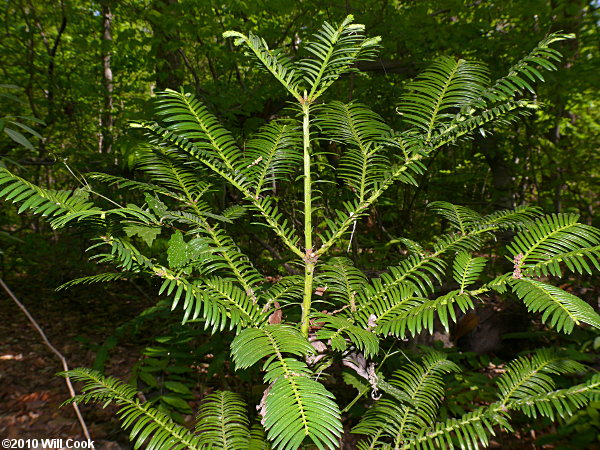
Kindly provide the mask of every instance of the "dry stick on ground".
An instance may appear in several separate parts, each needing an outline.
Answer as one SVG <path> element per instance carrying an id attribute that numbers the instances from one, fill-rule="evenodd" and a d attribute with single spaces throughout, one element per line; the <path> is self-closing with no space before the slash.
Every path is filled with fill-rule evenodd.
<path id="1" fill-rule="evenodd" d="M 31 315 L 26 308 L 16 297 L 2 279 L 0 279 L 0 284 L 7 293 L 23 312 L 41 336 L 44 342 L 51 351 L 56 354 L 61 361 L 65 373 L 69 370 L 66 359 L 50 342 L 42 329 Z M 77 404 L 74 401 L 72 404 L 86 439 L 91 440 L 90 434 L 83 418 Z M 69 377 L 65 377 L 66 382 L 71 398 L 75 397 L 75 392 Z"/>

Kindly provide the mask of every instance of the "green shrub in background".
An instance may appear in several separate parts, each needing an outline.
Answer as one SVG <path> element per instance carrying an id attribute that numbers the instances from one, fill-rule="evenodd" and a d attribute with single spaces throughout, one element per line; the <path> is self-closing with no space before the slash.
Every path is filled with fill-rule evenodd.
<path id="1" fill-rule="evenodd" d="M 304 47 L 302 58 L 292 59 L 281 50 L 271 50 L 259 36 L 230 32 L 224 34 L 246 48 L 256 65 L 266 70 L 290 95 L 289 115 L 274 119 L 241 145 L 193 95 L 169 90 L 158 95 L 160 121 L 135 124 L 149 136 L 139 166 L 149 180 L 137 181 L 104 174 L 89 174 L 90 179 L 145 193 L 145 204 L 109 205 L 90 200 L 91 186 L 74 191 L 43 190 L 1 168 L 1 196 L 47 218 L 56 229 L 77 224 L 97 231 L 96 259 L 120 270 L 82 279 L 76 282 L 108 281 L 144 273 L 163 281 L 159 292 L 171 298 L 173 309 L 183 310 L 183 323 L 201 323 L 214 334 L 232 330 L 231 356 L 236 370 L 259 366 L 265 383 L 262 399 L 257 407 L 260 421 L 251 421 L 242 392 L 218 391 L 207 397 L 199 413 L 195 430 L 187 430 L 150 404 L 139 401 L 134 388 L 89 369 L 76 369 L 67 375 L 86 384 L 76 402 L 116 401 L 125 428 L 129 428 L 136 448 L 145 443 L 150 448 L 262 448 L 295 449 L 304 445 L 320 448 L 339 448 L 344 417 L 359 398 L 371 394 L 373 405 L 352 431 L 363 437 L 358 448 L 471 448 L 487 445 L 496 428 L 510 429 L 510 416 L 516 412 L 553 419 L 571 414 L 599 398 L 600 376 L 593 375 L 570 387 L 556 390 L 555 375 L 585 373 L 585 366 L 560 352 L 544 348 L 512 361 L 496 381 L 496 397 L 459 415 L 446 408 L 440 417 L 445 378 L 461 369 L 442 352 L 430 349 L 411 360 L 392 350 L 394 343 L 424 332 L 433 333 L 436 320 L 447 330 L 458 316 L 493 294 L 513 294 L 548 327 L 570 334 L 577 324 L 600 328 L 600 316 L 586 302 L 549 282 L 568 272 L 582 273 L 598 267 L 600 232 L 571 214 L 542 215 L 536 208 L 524 207 L 484 215 L 465 207 L 445 202 L 432 202 L 429 209 L 449 223 L 449 232 L 437 237 L 429 247 L 404 238 L 407 256 L 378 277 L 369 277 L 344 256 L 353 239 L 355 224 L 366 216 L 387 189 L 395 183 L 416 184 L 415 177 L 427 169 L 424 162 L 436 152 L 493 124 L 513 122 L 538 107 L 528 96 L 544 70 L 553 70 L 560 54 L 549 46 L 570 36 L 553 33 L 494 83 L 482 63 L 442 58 L 409 84 L 397 107 L 407 126 L 396 131 L 365 105 L 326 99 L 326 90 L 342 76 L 354 71 L 356 61 L 373 59 L 380 39 L 365 37 L 363 28 L 349 16 L 340 25 L 325 24 Z M 270 284 L 225 229 L 248 211 L 280 241 L 301 273 Z M 506 247 L 513 269 L 489 280 L 481 281 L 487 261 L 479 251 L 499 233 L 512 232 L 513 239 Z M 206 200 L 211 184 L 224 182 L 240 201 L 216 212 Z M 298 193 L 301 210 L 287 218 L 278 206 L 280 186 L 291 186 L 287 193 Z M 329 372 L 343 366 L 342 380 L 357 389 L 356 398 L 344 407 L 338 400 L 341 382 Z M 343 149 L 335 167 L 331 165 L 320 143 L 332 141 Z M 169 238 L 166 255 L 148 256 L 148 247 L 161 235 Z M 327 174 L 344 183 L 335 199 L 326 184 Z M 393 359 L 400 368 L 390 374 L 385 363 Z M 454 288 L 440 290 L 448 275 Z"/>

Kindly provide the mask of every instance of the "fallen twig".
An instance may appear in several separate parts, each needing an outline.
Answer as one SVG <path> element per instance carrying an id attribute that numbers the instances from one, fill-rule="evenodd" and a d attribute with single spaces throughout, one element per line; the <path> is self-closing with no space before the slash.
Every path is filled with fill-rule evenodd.
<path id="1" fill-rule="evenodd" d="M 27 317 L 42 338 L 47 347 L 61 360 L 63 368 L 66 373 L 69 369 L 66 359 L 50 342 L 42 329 L 25 307 L 17 298 L 4 281 L 0 277 L 0 284 L 7 293 Z M 73 401 L 72 405 L 81 426 L 86 439 L 91 440 L 90 434 L 77 404 Z M 67 375 L 65 379 L 71 398 L 76 396 L 75 392 L 69 377 Z"/>

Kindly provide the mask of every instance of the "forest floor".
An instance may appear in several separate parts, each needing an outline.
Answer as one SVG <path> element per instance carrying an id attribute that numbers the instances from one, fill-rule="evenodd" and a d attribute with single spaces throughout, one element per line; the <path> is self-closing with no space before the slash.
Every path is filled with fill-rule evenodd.
<path id="1" fill-rule="evenodd" d="M 0 437 L 4 439 L 64 439 L 85 440 L 82 429 L 71 406 L 59 406 L 70 396 L 64 379 L 55 375 L 63 370 L 60 360 L 49 349 L 23 313 L 3 290 L 0 295 Z M 61 295 L 16 282 L 13 277 L 11 288 L 42 328 L 50 341 L 66 358 L 70 368 L 91 367 L 95 358 L 95 352 L 77 337 L 84 337 L 91 342 L 102 343 L 115 327 L 115 318 L 123 322 L 133 317 L 148 305 L 136 300 L 134 295 L 119 296 L 114 292 L 103 289 L 86 289 L 97 294 L 75 299 L 68 291 Z M 102 408 L 92 406 L 82 406 L 82 412 L 97 449 L 116 450 L 129 448 L 127 433 L 121 431 L 112 407 Z M 112 351 L 106 367 L 106 374 L 126 379 L 139 356 L 139 348 L 122 342 Z"/>

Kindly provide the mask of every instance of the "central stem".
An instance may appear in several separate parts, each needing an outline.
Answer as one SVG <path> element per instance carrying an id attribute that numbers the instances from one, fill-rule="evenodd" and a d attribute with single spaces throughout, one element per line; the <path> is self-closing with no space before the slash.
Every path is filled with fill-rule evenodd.
<path id="1" fill-rule="evenodd" d="M 313 276 L 316 260 L 312 243 L 312 201 L 311 178 L 310 139 L 310 123 L 309 118 L 310 110 L 310 106 L 305 93 L 304 102 L 302 105 L 303 117 L 303 151 L 304 173 L 304 216 L 305 260 L 305 281 L 302 308 L 301 331 L 304 336 L 308 336 L 309 323 L 313 286 Z"/>

